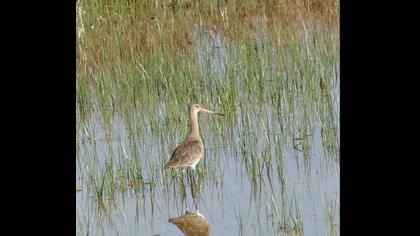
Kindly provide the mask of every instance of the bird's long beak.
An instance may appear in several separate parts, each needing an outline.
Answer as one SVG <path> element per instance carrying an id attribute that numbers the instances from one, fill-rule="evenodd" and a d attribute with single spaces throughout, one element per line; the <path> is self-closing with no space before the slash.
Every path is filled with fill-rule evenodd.
<path id="1" fill-rule="evenodd" d="M 216 112 L 203 108 L 201 108 L 200 111 L 202 112 L 211 113 L 209 114 L 214 114 L 222 116 L 223 116 L 225 115 L 217 112 Z"/>

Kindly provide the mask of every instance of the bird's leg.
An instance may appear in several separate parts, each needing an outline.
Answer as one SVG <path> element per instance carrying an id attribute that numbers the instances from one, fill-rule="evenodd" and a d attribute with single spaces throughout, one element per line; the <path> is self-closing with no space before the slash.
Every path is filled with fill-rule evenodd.
<path id="1" fill-rule="evenodd" d="M 197 208 L 197 204 L 196 187 L 195 189 L 196 185 L 195 176 L 194 177 L 195 172 L 194 170 L 189 170 L 189 179 L 191 194 L 196 210 Z M 194 171 L 194 173 L 192 172 Z"/>
<path id="2" fill-rule="evenodd" d="M 188 181 L 190 185 L 191 193 L 192 197 L 194 198 L 194 190 L 193 192 L 194 188 L 193 177 L 190 169 L 187 170 L 188 176 Z"/>
<path id="3" fill-rule="evenodd" d="M 192 195 L 194 205 L 196 210 L 198 209 L 198 202 L 197 197 L 194 191 L 196 190 L 192 190 L 192 193 L 193 197 Z"/>
<path id="4" fill-rule="evenodd" d="M 186 186 L 184 180 L 184 176 L 185 170 L 182 170 L 181 175 L 181 180 L 182 198 L 183 202 L 185 205 L 188 210 L 187 201 L 187 195 Z"/>

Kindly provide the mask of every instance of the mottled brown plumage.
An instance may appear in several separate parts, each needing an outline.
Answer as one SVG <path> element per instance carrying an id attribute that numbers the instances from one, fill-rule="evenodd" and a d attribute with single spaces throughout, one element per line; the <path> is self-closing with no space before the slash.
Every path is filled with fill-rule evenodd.
<path id="1" fill-rule="evenodd" d="M 186 211 L 184 215 L 174 218 L 169 219 L 169 222 L 177 226 L 185 235 L 190 236 L 209 236 L 210 234 L 210 226 L 207 221 L 207 220 L 204 216 L 200 214 L 198 209 L 196 213 L 192 213 L 188 211 Z"/>
<path id="2" fill-rule="evenodd" d="M 207 112 L 205 113 L 224 115 L 213 111 L 208 110 L 201 107 L 197 104 L 191 104 L 189 107 L 189 113 L 191 128 L 189 136 L 175 149 L 171 156 L 170 160 L 165 164 L 164 168 L 178 168 L 191 167 L 194 171 L 195 167 L 202 157 L 204 152 L 204 147 L 202 139 L 199 133 L 198 120 L 198 112 Z"/>
<path id="3" fill-rule="evenodd" d="M 202 155 L 204 152 L 204 147 L 201 138 L 188 138 L 176 148 L 171 156 L 171 158 L 165 166 L 167 168 L 177 168 L 187 166 L 191 166 L 192 169 L 195 169 L 195 166 L 200 159 L 201 159 Z"/>

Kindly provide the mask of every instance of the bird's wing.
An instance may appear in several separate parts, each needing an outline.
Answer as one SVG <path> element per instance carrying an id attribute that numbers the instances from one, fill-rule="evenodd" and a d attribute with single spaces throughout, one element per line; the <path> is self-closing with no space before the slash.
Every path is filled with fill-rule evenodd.
<path id="1" fill-rule="evenodd" d="M 203 145 L 201 141 L 196 139 L 192 140 L 187 140 L 179 145 L 174 151 L 170 159 L 166 165 L 164 166 L 169 167 L 176 167 L 182 164 L 190 164 L 194 162 L 202 153 L 203 149 Z"/>

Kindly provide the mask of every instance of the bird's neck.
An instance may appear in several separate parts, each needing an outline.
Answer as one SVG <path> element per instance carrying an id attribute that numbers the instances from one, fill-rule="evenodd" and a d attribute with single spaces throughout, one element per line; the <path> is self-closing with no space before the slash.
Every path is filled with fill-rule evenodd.
<path id="1" fill-rule="evenodd" d="M 191 112 L 190 115 L 190 123 L 191 127 L 190 134 L 189 136 L 198 138 L 200 137 L 199 133 L 198 118 L 198 112 Z"/>

